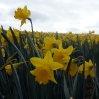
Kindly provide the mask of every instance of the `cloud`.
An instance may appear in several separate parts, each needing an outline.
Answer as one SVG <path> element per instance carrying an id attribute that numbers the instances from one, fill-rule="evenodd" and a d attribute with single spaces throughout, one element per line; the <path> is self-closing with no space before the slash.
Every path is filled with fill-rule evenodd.
<path id="1" fill-rule="evenodd" d="M 23 8 L 26 4 L 28 8 L 31 12 L 32 13 L 30 17 L 32 18 L 34 27 L 34 30 L 45 31 L 60 31 L 64 32 L 66 31 L 81 32 L 85 31 L 86 32 L 90 30 L 88 29 L 95 29 L 98 33 L 99 31 L 98 27 L 99 17 L 99 0 L 63 0 L 31 0 L 25 1 L 27 0 L 21 0 L 21 3 L 20 0 L 9 0 L 11 1 L 5 0 L 0 0 L 0 24 L 3 24 L 5 28 L 6 27 L 9 27 L 9 25 L 14 27 L 14 26 L 19 29 L 20 27 L 20 20 L 18 20 L 14 19 L 14 11 L 19 7 Z M 27 24 L 25 24 L 20 28 L 23 29 L 31 29 L 30 23 L 27 20 Z"/>
<path id="2" fill-rule="evenodd" d="M 30 16 L 33 21 L 37 21 L 44 22 L 49 20 L 49 18 L 46 14 L 36 11 L 32 11 L 31 13 L 33 14 Z"/>

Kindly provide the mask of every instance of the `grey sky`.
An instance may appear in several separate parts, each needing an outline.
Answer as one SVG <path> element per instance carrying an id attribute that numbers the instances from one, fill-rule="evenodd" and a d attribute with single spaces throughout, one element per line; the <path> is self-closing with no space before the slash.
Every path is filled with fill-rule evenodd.
<path id="1" fill-rule="evenodd" d="M 55 31 L 62 32 L 67 32 L 71 31 L 75 33 L 75 32 L 78 33 L 87 32 L 90 30 L 95 30 L 96 33 L 99 33 L 99 27 L 98 29 L 99 23 L 99 0 L 63 0 L 20 0 L 22 1 L 18 0 L 0 0 L 0 25 L 4 25 L 2 26 L 6 29 L 10 28 L 8 27 L 10 26 L 19 29 L 20 29 L 20 20 L 14 19 L 14 11 L 19 7 L 23 8 L 26 4 L 31 13 L 31 15 L 30 17 L 32 18 L 34 27 L 34 31 L 50 31 L 57 32 Z M 26 29 L 27 30 L 31 30 L 30 24 L 28 20 L 27 19 L 27 23 L 22 26 L 21 29 L 22 30 Z"/>

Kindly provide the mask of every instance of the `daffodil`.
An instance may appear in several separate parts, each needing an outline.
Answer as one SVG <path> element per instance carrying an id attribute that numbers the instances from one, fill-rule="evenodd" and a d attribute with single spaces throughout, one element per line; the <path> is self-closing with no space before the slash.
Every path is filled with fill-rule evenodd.
<path id="1" fill-rule="evenodd" d="M 45 56 L 44 59 L 43 59 L 36 57 L 31 58 L 30 61 L 36 68 L 36 69 L 30 71 L 31 74 L 35 76 L 35 81 L 36 81 L 41 84 L 44 83 L 42 84 L 47 84 L 49 81 L 50 80 L 54 82 L 55 83 L 57 83 L 54 77 L 54 73 L 53 70 L 57 70 L 58 69 L 63 68 L 63 65 L 57 62 L 54 62 L 50 51 L 48 51 Z"/>
<path id="2" fill-rule="evenodd" d="M 2 46 L 6 46 L 7 44 L 7 42 L 3 36 L 1 36 L 1 40 Z"/>
<path id="3" fill-rule="evenodd" d="M 10 30 L 7 30 L 7 36 L 13 43 L 14 41 L 12 34 Z"/>
<path id="4" fill-rule="evenodd" d="M 6 65 L 5 68 L 6 72 L 10 75 L 12 74 L 12 69 L 10 64 L 8 65 Z M 17 69 L 18 68 L 23 64 L 25 63 L 23 62 L 19 62 L 21 63 L 16 63 L 12 65 Z"/>
<path id="5" fill-rule="evenodd" d="M 4 48 L 1 49 L 2 55 L 4 58 L 5 56 L 5 52 Z"/>
<path id="6" fill-rule="evenodd" d="M 89 74 L 91 77 L 95 77 L 94 72 L 94 70 L 93 65 L 91 60 L 88 61 L 90 62 L 86 62 L 85 60 L 85 72 L 84 76 L 85 74 L 85 80 Z M 82 73 L 83 69 L 83 65 L 84 64 L 80 65 L 79 70 L 80 73 Z"/>
<path id="7" fill-rule="evenodd" d="M 87 37 L 86 34 L 83 33 L 79 36 L 80 40 L 80 41 L 84 41 L 86 38 Z"/>
<path id="8" fill-rule="evenodd" d="M 70 67 L 68 73 L 69 75 L 74 76 L 78 70 L 77 64 L 75 60 L 76 59 L 72 59 L 72 61 L 70 65 Z"/>
<path id="9" fill-rule="evenodd" d="M 44 45 L 45 43 L 44 49 L 49 50 L 52 48 L 58 48 L 59 46 L 62 41 L 60 40 L 56 40 L 55 37 L 45 37 L 44 40 Z"/>
<path id="10" fill-rule="evenodd" d="M 71 46 L 70 45 L 67 49 L 63 49 L 62 44 L 60 44 L 59 47 L 59 49 L 53 48 L 55 49 L 51 49 L 52 53 L 54 53 L 53 57 L 54 61 L 58 62 L 62 64 L 63 64 L 64 67 L 63 70 L 66 70 L 68 63 L 70 59 L 70 55 L 73 51 L 73 47 Z"/>
<path id="11" fill-rule="evenodd" d="M 26 19 L 29 18 L 29 17 L 31 14 L 30 10 L 27 9 L 27 6 L 24 6 L 23 10 L 22 8 L 18 8 L 16 12 L 15 10 L 15 15 L 14 16 L 15 18 L 21 20 L 21 27 L 25 22 L 26 24 Z"/>

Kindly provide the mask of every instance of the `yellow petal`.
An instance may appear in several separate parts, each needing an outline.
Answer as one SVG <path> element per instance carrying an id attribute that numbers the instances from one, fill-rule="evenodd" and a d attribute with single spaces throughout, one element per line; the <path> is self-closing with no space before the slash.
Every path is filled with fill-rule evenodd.
<path id="1" fill-rule="evenodd" d="M 63 61 L 66 63 L 68 63 L 70 59 L 70 58 L 71 57 L 66 55 L 62 60 Z"/>
<path id="2" fill-rule="evenodd" d="M 53 53 L 59 50 L 56 48 L 52 48 L 51 51 Z"/>
<path id="3" fill-rule="evenodd" d="M 43 48 L 48 50 L 54 47 L 53 46 L 52 44 L 51 44 L 46 44 Z"/>
<path id="4" fill-rule="evenodd" d="M 90 65 L 93 65 L 91 60 L 89 60 Z"/>
<path id="5" fill-rule="evenodd" d="M 48 51 L 45 56 L 44 59 L 45 62 L 49 64 L 53 62 L 53 60 L 52 55 L 50 51 Z"/>
<path id="6" fill-rule="evenodd" d="M 83 69 L 83 65 L 80 65 L 79 70 L 80 73 L 82 73 Z"/>
<path id="7" fill-rule="evenodd" d="M 66 49 L 65 50 L 65 54 L 69 55 L 73 52 L 73 48 L 74 47 L 70 46 Z"/>
<path id="8" fill-rule="evenodd" d="M 17 63 L 13 64 L 13 65 L 16 69 L 23 65 L 25 63 L 23 62 L 19 62 L 21 63 Z"/>
<path id="9" fill-rule="evenodd" d="M 28 16 L 28 18 L 31 14 L 30 9 L 27 14 Z"/>
<path id="10" fill-rule="evenodd" d="M 49 44 L 49 45 L 53 43 L 54 43 L 55 39 L 54 37 L 45 37 L 44 39 L 44 43 Z"/>
<path id="11" fill-rule="evenodd" d="M 89 75 L 89 71 L 85 71 L 84 77 L 85 77 L 86 80 L 88 75 Z"/>
<path id="12" fill-rule="evenodd" d="M 34 75 L 34 71 L 36 70 L 32 70 L 29 72 L 33 75 Z"/>
<path id="13" fill-rule="evenodd" d="M 91 77 L 95 77 L 94 69 L 93 67 L 90 71 L 90 75 Z"/>
<path id="14" fill-rule="evenodd" d="M 45 65 L 44 64 L 44 63 L 43 59 L 35 57 L 34 57 L 30 59 L 30 61 L 33 65 L 37 67 Z"/>
<path id="15" fill-rule="evenodd" d="M 50 80 L 57 84 L 57 81 L 55 80 L 53 71 L 51 71 L 51 76 Z"/>
<path id="16" fill-rule="evenodd" d="M 25 22 L 26 24 L 26 19 L 25 19 L 21 21 L 21 25 L 19 26 L 22 26 Z"/>
<path id="17" fill-rule="evenodd" d="M 50 66 L 52 70 L 56 70 L 64 67 L 63 65 L 57 62 L 53 62 L 53 64 L 52 62 Z"/>
<path id="18" fill-rule="evenodd" d="M 75 63 L 71 63 L 71 65 L 69 69 L 69 74 L 72 76 L 74 76 L 78 70 L 77 64 Z"/>
<path id="19" fill-rule="evenodd" d="M 24 11 L 27 12 L 27 6 L 24 6 Z"/>
<path id="20" fill-rule="evenodd" d="M 59 50 L 62 51 L 63 50 L 62 43 L 59 45 Z"/>

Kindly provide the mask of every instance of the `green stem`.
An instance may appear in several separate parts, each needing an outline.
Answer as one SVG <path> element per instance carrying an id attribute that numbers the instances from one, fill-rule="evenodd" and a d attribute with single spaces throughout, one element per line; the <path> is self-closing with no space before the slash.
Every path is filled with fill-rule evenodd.
<path id="1" fill-rule="evenodd" d="M 34 36 L 33 25 L 31 18 L 26 18 L 30 21 L 31 25 L 32 35 L 33 41 L 35 44 L 34 40 Z"/>

